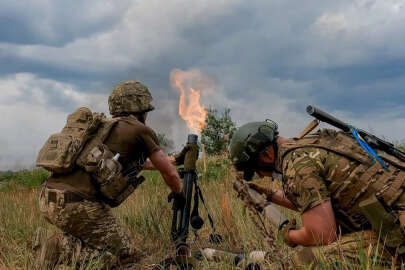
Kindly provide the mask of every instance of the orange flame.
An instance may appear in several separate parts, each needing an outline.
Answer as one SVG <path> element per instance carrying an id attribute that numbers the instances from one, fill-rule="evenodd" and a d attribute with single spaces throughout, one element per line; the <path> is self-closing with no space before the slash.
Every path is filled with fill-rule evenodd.
<path id="1" fill-rule="evenodd" d="M 200 103 L 200 91 L 195 89 L 191 87 L 187 87 L 184 85 L 189 85 L 191 81 L 187 81 L 187 76 L 183 76 L 186 74 L 180 70 L 174 70 L 171 74 L 171 79 L 172 87 L 180 90 L 179 107 L 178 112 L 181 117 L 186 123 L 187 126 L 192 133 L 197 134 L 204 128 L 207 112 L 204 107 Z M 188 95 L 188 105 L 186 100 Z"/>

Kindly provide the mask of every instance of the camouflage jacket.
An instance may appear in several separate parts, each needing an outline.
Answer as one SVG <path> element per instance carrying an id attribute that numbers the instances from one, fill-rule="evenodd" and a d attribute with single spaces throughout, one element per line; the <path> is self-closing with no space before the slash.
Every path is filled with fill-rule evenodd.
<path id="1" fill-rule="evenodd" d="M 387 205 L 394 207 L 404 207 L 397 204 L 397 200 L 402 193 L 405 180 L 405 171 L 401 166 L 401 162 L 379 151 L 376 152 L 386 161 L 391 160 L 396 162 L 386 162 L 391 171 L 385 171 L 379 163 L 373 164 L 360 146 L 347 134 L 330 130 L 322 130 L 312 136 L 302 139 L 292 139 L 281 145 L 278 151 L 277 169 L 283 174 L 283 188 L 287 197 L 301 213 L 316 206 L 325 201 L 331 200 L 336 219 L 344 231 L 356 231 L 371 228 L 369 223 L 359 208 L 359 203 L 374 194 L 384 200 Z"/>

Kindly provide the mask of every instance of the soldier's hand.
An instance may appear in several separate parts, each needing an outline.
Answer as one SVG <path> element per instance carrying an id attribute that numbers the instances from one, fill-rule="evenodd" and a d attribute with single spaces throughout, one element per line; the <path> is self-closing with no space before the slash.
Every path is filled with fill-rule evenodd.
<path id="1" fill-rule="evenodd" d="M 295 219 L 291 219 L 288 224 L 281 229 L 280 233 L 284 240 L 284 241 L 288 246 L 293 248 L 297 246 L 297 244 L 291 241 L 291 240 L 289 237 L 289 231 L 291 230 L 295 230 L 296 228 L 296 221 Z"/>
<path id="2" fill-rule="evenodd" d="M 249 182 L 247 183 L 249 187 L 250 188 L 256 190 L 257 192 L 261 194 L 265 194 L 267 198 L 267 199 L 271 201 L 271 198 L 274 192 L 272 188 L 266 187 L 253 182 Z"/>
<path id="3" fill-rule="evenodd" d="M 176 192 L 171 192 L 168 197 L 168 202 L 171 202 L 173 199 L 173 207 L 177 209 L 181 209 L 184 208 L 186 201 L 186 200 L 185 196 L 183 192 L 178 193 Z"/>

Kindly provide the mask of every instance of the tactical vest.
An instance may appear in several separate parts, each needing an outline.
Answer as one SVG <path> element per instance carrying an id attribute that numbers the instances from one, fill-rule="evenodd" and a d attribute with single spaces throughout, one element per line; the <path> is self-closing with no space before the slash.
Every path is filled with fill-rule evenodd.
<path id="1" fill-rule="evenodd" d="M 282 163 L 286 155 L 292 151 L 303 147 L 320 148 L 340 155 L 352 161 L 357 161 L 359 165 L 353 170 L 348 178 L 339 186 L 331 199 L 338 203 L 339 209 L 335 209 L 341 216 L 356 229 L 360 229 L 362 223 L 367 221 L 363 215 L 351 215 L 351 213 L 361 211 L 352 211 L 354 207 L 358 207 L 358 203 L 362 200 L 373 194 L 378 198 L 383 200 L 386 206 L 391 206 L 398 198 L 402 193 L 405 182 L 405 163 L 390 155 L 382 151 L 375 149 L 377 154 L 383 159 L 388 167 L 389 171 L 383 169 L 381 165 L 377 162 L 373 164 L 366 153 L 350 135 L 332 130 L 325 129 L 319 131 L 315 134 L 301 139 L 292 139 L 282 144 L 279 149 L 278 163 L 282 168 Z"/>
<path id="2" fill-rule="evenodd" d="M 120 117 L 109 119 L 105 119 L 97 132 L 91 140 L 86 145 L 83 149 L 76 162 L 81 167 L 91 174 L 92 178 L 95 180 L 95 184 L 103 200 L 112 207 L 115 207 L 121 204 L 126 198 L 130 196 L 133 192 L 144 180 L 143 176 L 137 177 L 142 168 L 141 166 L 125 168 L 125 175 L 123 175 L 123 166 L 118 162 L 118 158 L 114 158 L 115 153 L 111 152 L 107 145 L 104 144 L 112 129 L 117 123 L 120 120 L 125 121 L 130 124 L 133 124 L 138 121 L 135 117 L 129 116 L 124 119 Z"/>

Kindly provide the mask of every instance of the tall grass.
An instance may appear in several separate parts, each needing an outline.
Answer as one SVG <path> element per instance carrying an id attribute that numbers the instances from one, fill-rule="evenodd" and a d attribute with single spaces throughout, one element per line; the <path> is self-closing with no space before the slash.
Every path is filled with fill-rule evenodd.
<path id="1" fill-rule="evenodd" d="M 216 223 L 217 232 L 223 236 L 224 242 L 218 246 L 212 244 L 208 241 L 208 237 L 211 232 L 205 210 L 200 206 L 200 214 L 206 222 L 202 229 L 198 233 L 198 239 L 190 230 L 189 241 L 193 251 L 208 247 L 245 254 L 254 250 L 270 250 L 269 246 L 252 221 L 242 202 L 237 198 L 232 186 L 235 176 L 228 160 L 223 157 L 214 157 L 207 160 L 207 170 L 204 171 L 201 163 L 198 164 L 199 176 L 199 183 L 204 194 L 209 209 Z M 49 224 L 40 216 L 37 201 L 41 182 L 48 176 L 44 170 L 31 170 L 0 176 L 0 183 L 6 183 L 0 191 L 0 269 L 32 269 L 34 262 L 31 239 L 35 230 L 39 227 L 45 227 L 51 233 L 58 230 Z M 128 228 L 137 247 L 145 254 L 137 269 L 151 269 L 157 263 L 166 258 L 174 255 L 174 248 L 170 238 L 170 229 L 172 212 L 171 206 L 167 201 L 167 196 L 170 191 L 157 172 L 145 172 L 144 175 L 147 180 L 120 206 L 112 210 L 123 225 Z M 378 269 L 378 263 L 367 259 L 371 253 L 360 249 L 358 256 L 361 262 L 361 266 L 353 266 L 349 263 L 342 262 L 341 269 Z M 195 269 L 243 269 L 230 266 L 231 262 L 212 263 L 204 260 L 197 265 Z M 287 263 L 291 258 L 291 249 L 289 249 L 279 239 L 276 243 L 278 251 L 274 251 L 279 258 Z M 333 269 L 326 259 L 321 262 L 320 269 Z M 296 217 L 294 213 L 283 209 L 282 211 L 289 217 Z M 98 269 L 97 262 L 93 264 L 82 269 Z M 280 266 L 266 265 L 265 268 L 274 269 Z"/>

